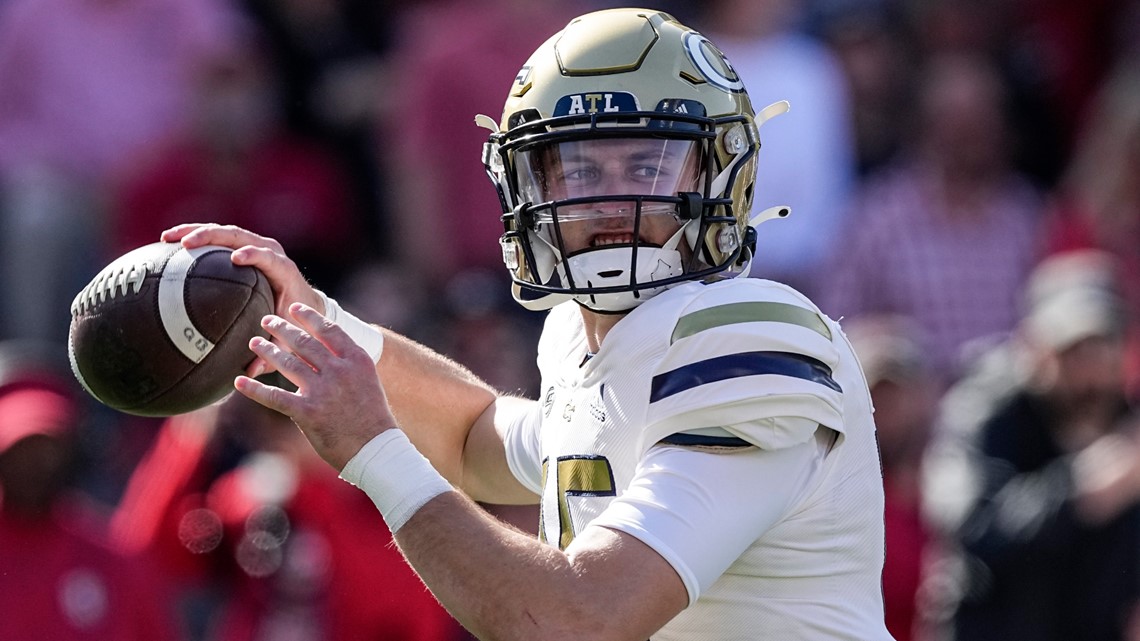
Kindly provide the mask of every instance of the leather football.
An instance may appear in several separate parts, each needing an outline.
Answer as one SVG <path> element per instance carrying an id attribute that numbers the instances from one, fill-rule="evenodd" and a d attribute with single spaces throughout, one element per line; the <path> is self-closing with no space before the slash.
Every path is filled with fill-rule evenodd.
<path id="1" fill-rule="evenodd" d="M 263 316 L 273 312 L 273 293 L 265 276 L 254 267 L 233 265 L 229 248 L 210 246 L 187 250 L 178 243 L 157 243 L 139 247 L 108 264 L 76 297 L 72 305 L 68 347 L 72 370 L 83 387 L 100 402 L 119 411 L 144 416 L 170 416 L 201 408 L 223 398 L 233 390 L 233 380 L 255 359 L 247 344 L 254 335 L 269 336 L 259 325 Z"/>

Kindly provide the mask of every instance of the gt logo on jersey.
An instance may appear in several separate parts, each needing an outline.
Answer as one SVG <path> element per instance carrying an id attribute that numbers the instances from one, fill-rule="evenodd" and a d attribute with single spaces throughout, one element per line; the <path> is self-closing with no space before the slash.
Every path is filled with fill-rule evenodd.
<path id="1" fill-rule="evenodd" d="M 599 113 L 630 112 L 638 110 L 636 98 L 632 94 L 625 92 L 599 92 L 595 93 L 586 93 L 572 94 L 561 97 L 555 105 L 553 116 L 559 116 L 592 114 Z"/>

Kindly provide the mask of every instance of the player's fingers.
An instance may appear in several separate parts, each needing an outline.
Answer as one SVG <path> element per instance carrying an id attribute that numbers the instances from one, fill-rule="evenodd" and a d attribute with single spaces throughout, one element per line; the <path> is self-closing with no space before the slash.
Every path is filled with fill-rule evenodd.
<path id="1" fill-rule="evenodd" d="M 289 308 L 289 313 L 302 328 L 318 340 L 334 354 L 342 357 L 351 354 L 356 345 L 343 329 L 318 312 L 310 306 L 294 302 Z"/>
<path id="2" fill-rule="evenodd" d="M 281 356 L 280 360 L 287 366 L 293 366 L 288 357 L 292 357 L 301 361 L 305 367 L 319 371 L 326 367 L 332 355 L 327 347 L 308 332 L 278 316 L 268 315 L 262 319 L 262 326 L 272 334 L 285 349 L 274 345 L 274 349 L 286 352 L 286 356 Z M 282 365 L 273 359 L 266 359 L 271 364 L 276 364 L 280 369 Z M 267 350 L 270 355 L 277 356 L 271 350 Z M 281 373 L 289 375 L 283 368 Z M 292 381 L 300 385 L 299 381 Z"/>
<path id="3" fill-rule="evenodd" d="M 230 259 L 234 261 L 234 265 L 244 265 L 260 269 L 271 283 L 288 283 L 296 276 L 300 276 L 300 272 L 291 258 L 286 257 L 285 252 L 276 241 L 267 241 L 266 245 L 262 246 L 252 245 L 245 245 L 240 249 L 235 250 Z"/>
<path id="4" fill-rule="evenodd" d="M 174 226 L 163 231 L 160 236 L 160 240 L 164 242 L 179 242 L 184 236 L 205 225 L 202 223 L 186 223 Z"/>
<path id="5" fill-rule="evenodd" d="M 184 247 L 190 249 L 207 245 L 215 245 L 238 249 L 248 245 L 263 247 L 271 247 L 280 252 L 280 245 L 274 240 L 233 225 L 220 225 L 211 223 L 198 225 L 191 229 L 181 233 L 178 239 Z"/>
<path id="6" fill-rule="evenodd" d="M 299 388 L 308 388 L 314 373 L 314 367 L 304 357 L 290 351 L 260 337 L 255 337 L 250 340 L 249 347 L 256 355 L 265 360 L 268 366 L 274 368 Z M 278 334 L 273 334 L 282 340 Z"/>
<path id="7" fill-rule="evenodd" d="M 245 371 L 245 375 L 251 378 L 256 378 L 269 373 L 276 371 L 275 368 L 262 358 L 256 357 L 247 367 Z"/>
<path id="8" fill-rule="evenodd" d="M 219 225 L 215 222 L 183 222 L 185 224 L 177 225 L 165 230 L 160 237 L 162 241 L 170 243 L 182 243 L 188 250 L 211 243 L 202 241 L 203 236 L 218 235 L 218 231 L 225 227 L 235 230 L 239 228 L 232 225 L 228 226 Z M 212 244 L 222 244 L 216 242 Z"/>
<path id="9" fill-rule="evenodd" d="M 240 376 L 235 379 L 235 387 L 239 393 L 268 408 L 292 417 L 299 410 L 303 400 L 299 394 L 287 391 L 278 387 L 264 384 L 247 376 Z"/>

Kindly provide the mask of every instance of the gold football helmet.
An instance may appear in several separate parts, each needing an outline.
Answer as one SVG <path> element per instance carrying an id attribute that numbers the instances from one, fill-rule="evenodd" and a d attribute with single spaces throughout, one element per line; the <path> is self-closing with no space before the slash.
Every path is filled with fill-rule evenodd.
<path id="1" fill-rule="evenodd" d="M 516 299 L 528 309 L 545 309 L 570 298 L 598 312 L 624 312 L 677 283 L 746 272 L 756 244 L 750 217 L 761 121 L 787 110 L 787 102 L 776 103 L 756 118 L 745 88 L 728 60 L 708 39 L 662 12 L 638 9 L 612 9 L 582 15 L 548 40 L 526 61 L 513 82 L 500 123 L 481 115 L 476 121 L 493 131 L 482 158 L 500 194 L 505 232 L 500 241 Z M 787 208 L 772 208 L 766 217 L 787 215 Z"/>

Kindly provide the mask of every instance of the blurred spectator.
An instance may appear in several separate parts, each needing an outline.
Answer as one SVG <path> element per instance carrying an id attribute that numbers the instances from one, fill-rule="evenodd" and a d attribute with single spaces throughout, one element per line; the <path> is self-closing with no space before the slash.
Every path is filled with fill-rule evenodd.
<path id="1" fill-rule="evenodd" d="M 533 386 L 538 379 L 537 364 L 533 357 L 542 321 L 516 305 L 496 275 L 481 271 L 459 273 L 441 290 L 428 290 L 414 272 L 395 263 L 376 263 L 359 267 L 346 282 L 341 301 L 344 306 L 359 317 L 395 330 L 465 364 L 481 379 L 502 391 L 533 397 L 539 392 Z M 537 505 L 508 505 L 480 504 L 485 510 L 519 530 L 536 536 L 539 522 Z"/>
<path id="2" fill-rule="evenodd" d="M 883 0 L 835 0 L 822 3 L 819 29 L 823 39 L 836 54 L 843 67 L 849 95 L 857 169 L 860 176 L 865 176 L 887 165 L 903 145 L 906 117 L 899 117 L 911 103 L 916 65 L 910 34 L 894 3 Z"/>
<path id="3" fill-rule="evenodd" d="M 539 374 L 535 357 L 542 320 L 518 306 L 510 297 L 495 273 L 472 271 L 456 275 L 444 290 L 441 335 L 429 341 L 430 346 L 466 366 L 481 379 L 502 392 L 533 398 L 538 396 Z"/>
<path id="4" fill-rule="evenodd" d="M 227 38 L 234 16 L 228 5 L 216 0 L 9 0 L 0 4 L 0 167 L 0 301 L 0 337 L 28 337 L 59 341 L 65 333 L 70 300 L 106 258 L 105 189 L 108 179 L 135 163 L 148 147 L 185 124 L 191 72 L 200 59 Z"/>
<path id="5" fill-rule="evenodd" d="M 396 257 L 418 274 L 432 287 L 441 288 L 454 275 L 472 268 L 490 270 L 508 284 L 498 240 L 503 230 L 500 203 L 479 159 L 490 132 L 475 125 L 475 114 L 486 114 L 499 123 L 504 99 L 520 66 L 549 34 L 563 27 L 574 14 L 574 6 L 552 0 L 494 0 L 475 4 L 461 0 L 438 0 L 424 3 L 405 14 L 391 64 L 395 74 L 383 134 L 383 158 L 393 181 Z"/>
<path id="6" fill-rule="evenodd" d="M 1033 65 L 1033 79 L 1040 84 L 1042 92 L 1053 107 L 1064 152 L 1068 150 L 1072 139 L 1086 115 L 1088 104 L 1116 60 L 1120 60 L 1128 47 L 1129 30 L 1135 31 L 1140 23 L 1140 14 L 1128 15 L 1130 1 L 1137 8 L 1133 0 L 1090 0 L 1083 2 L 1072 2 L 1065 0 L 1024 0 L 1009 4 L 1016 29 L 1015 37 L 1010 39 L 1008 33 L 1002 35 L 1022 61 Z"/>
<path id="7" fill-rule="evenodd" d="M 420 342 L 427 343 L 435 330 L 433 314 L 429 304 L 439 292 L 428 288 L 424 277 L 402 263 L 383 261 L 373 261 L 355 265 L 336 297 L 347 311 L 371 323 L 386 327 Z"/>
<path id="8" fill-rule="evenodd" d="M 1017 169 L 1045 187 L 1053 185 L 1063 165 L 1074 118 L 1066 119 L 1060 97 L 1051 85 L 1050 75 L 1060 61 L 1050 59 L 1034 49 L 1035 30 L 1032 4 L 1039 4 L 1041 0 L 958 0 L 951 2 L 940 0 L 906 0 L 917 56 L 926 60 L 949 54 L 977 56 L 988 60 L 1000 77 L 1004 88 L 1007 115 L 1007 155 Z M 1098 5 L 1103 0 L 1093 0 L 1083 6 Z"/>
<path id="9" fill-rule="evenodd" d="M 382 192 L 384 179 L 376 145 L 378 113 L 391 94 L 386 63 L 403 3 L 379 0 L 238 0 L 265 31 L 281 86 L 279 101 L 288 131 L 330 150 L 347 174 L 346 217 L 354 228 L 365 230 L 358 242 L 370 253 L 385 255 L 391 250 L 389 200 Z"/>
<path id="10" fill-rule="evenodd" d="M 876 431 L 884 476 L 886 551 L 883 579 L 884 604 L 887 627 L 896 641 L 911 641 L 919 638 L 915 633 L 918 606 L 917 595 L 922 582 L 926 557 L 932 543 L 931 532 L 921 512 L 921 465 L 937 410 L 939 395 L 937 380 L 929 368 L 920 333 L 907 319 L 886 316 L 858 319 L 843 326 L 863 367 L 870 391 L 875 412 Z"/>
<path id="11" fill-rule="evenodd" d="M 1119 42 L 1118 53 L 1116 57 L 1117 65 L 1122 64 L 1126 61 L 1140 59 L 1140 0 L 1123 0 L 1122 5 L 1114 19 L 1116 32 L 1118 36 L 1117 41 Z"/>
<path id="12" fill-rule="evenodd" d="M 416 641 L 454 641 L 467 638 L 458 624 L 437 603 L 394 546 L 369 499 L 344 482 L 320 460 L 290 420 L 235 394 L 219 405 L 168 420 L 132 480 L 113 522 L 114 541 L 127 550 L 150 550 L 179 583 L 183 616 L 192 638 L 213 641 L 370 641 L 381 639 Z"/>
<path id="13" fill-rule="evenodd" d="M 994 69 L 982 58 L 953 55 L 933 60 L 923 71 L 918 104 L 920 127 L 899 163 L 874 175 L 862 189 L 824 283 L 821 306 L 829 315 L 851 317 L 872 313 L 890 313 L 913 317 L 928 337 L 932 368 L 944 381 L 956 378 L 961 350 L 973 340 L 1009 332 L 1016 323 L 1018 297 L 1029 269 L 1037 257 L 1041 204 L 1038 192 L 1010 167 L 1004 88 Z"/>
<path id="14" fill-rule="evenodd" d="M 332 289 L 363 249 L 363 225 L 352 216 L 347 178 L 335 159 L 315 144 L 288 132 L 277 111 L 276 78 L 255 37 L 251 32 L 238 44 L 200 63 L 195 78 L 189 129 L 158 147 L 147 164 L 135 168 L 119 187 L 114 253 L 118 254 L 158 239 L 161 231 L 178 223 L 208 221 L 237 225 L 276 237 L 285 245 L 308 277 Z"/>
<path id="15" fill-rule="evenodd" d="M 854 145 L 846 83 L 840 63 L 827 48 L 795 27 L 804 9 L 802 0 L 718 0 L 705 4 L 705 16 L 697 25 L 723 50 L 745 84 L 756 111 L 778 100 L 789 100 L 792 110 L 761 130 L 762 145 L 754 194 L 759 209 L 775 205 L 790 204 L 793 216 L 760 229 L 752 275 L 783 281 L 814 297 L 821 264 L 835 247 L 855 173 Z"/>
<path id="16" fill-rule="evenodd" d="M 149 641 L 178 638 L 179 634 L 165 596 L 165 588 L 138 560 L 117 554 L 107 545 L 102 520 L 70 483 L 77 433 L 85 418 L 68 374 L 34 351 L 10 342 L 0 346 L 0 595 L 0 639 L 7 641 Z"/>
<path id="17" fill-rule="evenodd" d="M 1116 292 L 1111 258 L 1100 253 L 1074 252 L 1047 259 L 1035 271 L 1028 287 L 1026 312 L 1014 337 L 983 356 L 974 370 L 948 393 L 925 468 L 924 496 L 927 514 L 947 538 L 948 555 L 932 574 L 930 616 L 939 638 L 974 641 L 1029 639 L 1036 641 L 1123 641 L 1125 626 L 1140 597 L 1140 423 L 1124 396 L 1119 346 L 1126 315 Z"/>
<path id="18" fill-rule="evenodd" d="M 1084 248 L 1097 248 L 1111 253 L 1121 265 L 1121 287 L 1130 312 L 1131 327 L 1127 341 L 1126 363 L 1129 393 L 1135 399 L 1140 398 L 1140 66 L 1135 61 L 1121 65 L 1105 84 L 1092 106 L 1052 211 L 1047 241 L 1048 251 L 1055 252 Z"/>

